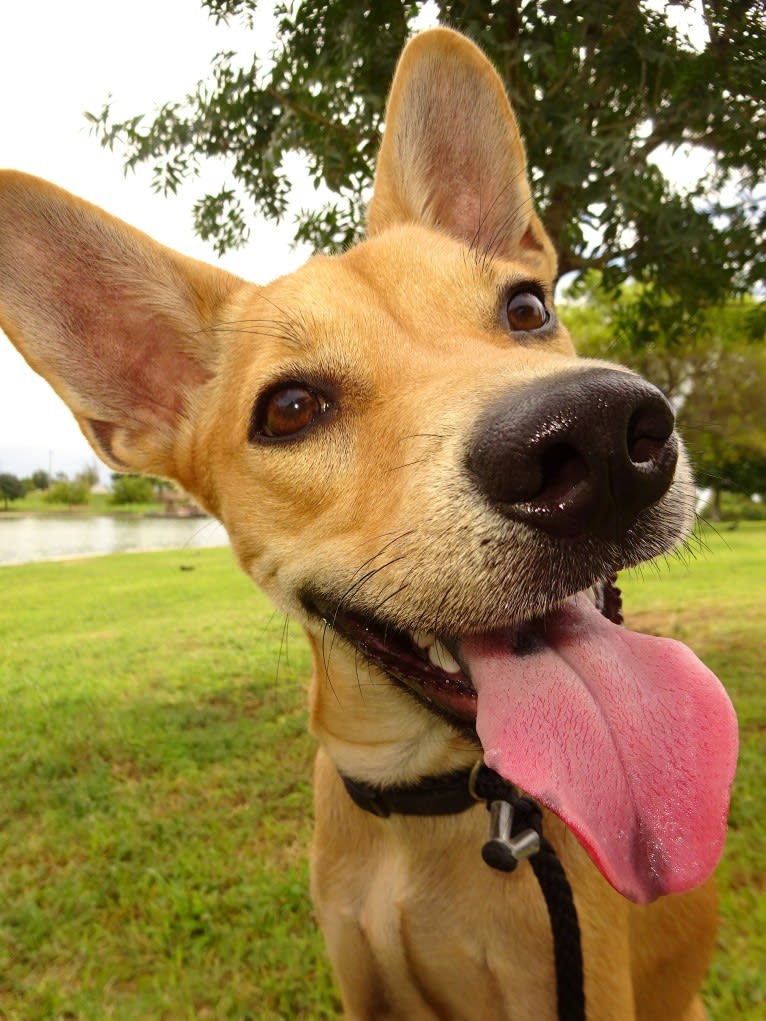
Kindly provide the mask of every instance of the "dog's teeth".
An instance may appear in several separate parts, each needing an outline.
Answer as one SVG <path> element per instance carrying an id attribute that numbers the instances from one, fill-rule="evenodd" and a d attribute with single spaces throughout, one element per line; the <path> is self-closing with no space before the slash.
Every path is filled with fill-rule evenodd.
<path id="1" fill-rule="evenodd" d="M 440 669 L 448 673 L 456 673 L 460 672 L 460 666 L 451 654 L 439 640 L 436 640 L 432 646 L 428 649 L 428 656 L 431 663 Z"/>
<path id="2" fill-rule="evenodd" d="M 426 632 L 416 631 L 412 636 L 415 644 L 420 648 L 425 650 L 433 646 L 436 640 L 434 635 Z"/>

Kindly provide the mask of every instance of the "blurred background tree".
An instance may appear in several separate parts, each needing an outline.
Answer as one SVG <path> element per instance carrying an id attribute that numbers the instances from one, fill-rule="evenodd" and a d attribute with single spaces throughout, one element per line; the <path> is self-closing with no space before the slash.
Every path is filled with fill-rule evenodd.
<path id="1" fill-rule="evenodd" d="M 10 502 L 21 498 L 24 494 L 24 486 L 22 480 L 10 473 L 0 473 L 0 496 L 3 500 L 3 509 L 7 511 Z"/>
<path id="2" fill-rule="evenodd" d="M 689 449 L 698 484 L 712 491 L 710 517 L 721 518 L 721 492 L 766 493 L 766 324 L 759 305 L 749 296 L 708 308 L 686 324 L 686 336 L 680 337 L 674 325 L 667 334 L 661 325 L 676 312 L 668 297 L 652 329 L 639 342 L 636 333 L 636 307 L 642 305 L 641 285 L 625 284 L 617 295 L 606 293 L 591 273 L 568 291 L 559 311 L 575 339 L 580 355 L 613 359 L 634 369 L 658 385 L 674 405 L 680 430 Z"/>
<path id="3" fill-rule="evenodd" d="M 32 473 L 30 480 L 32 489 L 39 490 L 46 490 L 50 484 L 50 477 L 48 472 L 41 469 L 39 469 Z"/>

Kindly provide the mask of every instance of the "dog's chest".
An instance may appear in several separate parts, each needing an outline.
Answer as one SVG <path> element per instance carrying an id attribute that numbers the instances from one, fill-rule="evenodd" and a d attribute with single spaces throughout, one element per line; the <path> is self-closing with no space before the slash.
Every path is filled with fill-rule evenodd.
<path id="1" fill-rule="evenodd" d="M 533 877 L 526 869 L 513 876 L 492 872 L 470 848 L 482 838 L 468 818 L 459 817 L 447 823 L 448 839 L 444 839 L 445 822 L 415 821 L 415 840 L 401 841 L 397 820 L 390 820 L 389 833 L 372 818 L 379 839 L 365 846 L 364 869 L 359 869 L 359 858 L 349 847 L 346 870 L 336 858 L 333 870 L 314 869 L 314 896 L 325 938 L 348 1003 L 359 1002 L 359 1017 L 407 1021 L 517 1021 L 524 1018 L 555 1021 L 555 988 L 548 919 Z"/>

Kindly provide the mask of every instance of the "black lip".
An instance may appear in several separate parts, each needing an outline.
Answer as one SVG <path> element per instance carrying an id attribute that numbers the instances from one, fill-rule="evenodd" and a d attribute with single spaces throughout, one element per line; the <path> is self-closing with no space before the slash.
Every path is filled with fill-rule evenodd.
<path id="1" fill-rule="evenodd" d="M 448 674 L 431 663 L 426 652 L 415 645 L 408 634 L 386 623 L 372 620 L 352 611 L 341 610 L 328 601 L 314 595 L 304 595 L 302 601 L 304 608 L 312 617 L 321 619 L 334 633 L 347 642 L 369 662 L 385 673 L 396 684 L 414 696 L 431 711 L 444 718 L 454 727 L 477 741 L 474 722 L 475 718 L 476 692 L 465 669 L 456 674 Z"/>

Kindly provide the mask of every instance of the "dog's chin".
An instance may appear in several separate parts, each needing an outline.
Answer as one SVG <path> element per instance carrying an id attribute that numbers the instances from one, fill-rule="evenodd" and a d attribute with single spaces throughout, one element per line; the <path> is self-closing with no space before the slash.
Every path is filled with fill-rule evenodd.
<path id="1" fill-rule="evenodd" d="M 304 598 L 304 606 L 311 616 L 353 648 L 357 655 L 414 696 L 430 711 L 444 718 L 453 726 L 477 740 L 475 730 L 477 695 L 470 672 L 459 652 L 462 635 L 439 635 L 430 632 L 402 630 L 391 623 L 333 605 L 320 597 L 312 596 Z M 503 644 L 520 657 L 533 653 L 544 645 L 547 622 L 570 600 L 562 600 L 546 612 L 502 628 Z M 585 594 L 598 608 L 604 616 L 616 623 L 622 623 L 620 592 L 609 579 L 573 596 Z"/>

